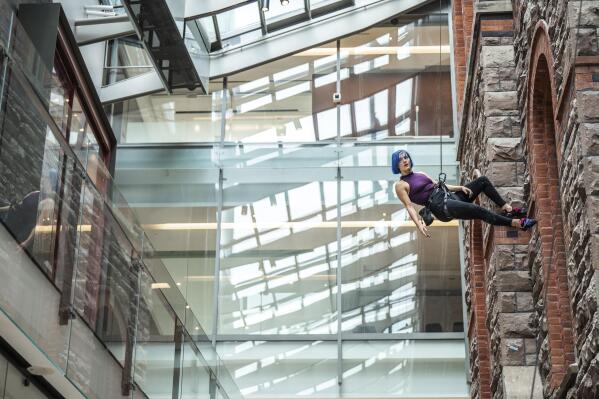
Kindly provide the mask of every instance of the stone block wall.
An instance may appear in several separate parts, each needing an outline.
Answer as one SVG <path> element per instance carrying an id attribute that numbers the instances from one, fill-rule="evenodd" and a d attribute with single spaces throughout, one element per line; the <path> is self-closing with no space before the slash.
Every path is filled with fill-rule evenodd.
<path id="1" fill-rule="evenodd" d="M 459 156 L 464 183 L 472 178 L 472 169 L 477 168 L 497 186 L 500 194 L 516 205 L 528 205 L 535 217 L 540 219 L 538 226 L 526 235 L 470 222 L 465 224 L 465 237 L 468 326 L 471 355 L 472 397 L 514 398 L 519 397 L 599 398 L 599 277 L 596 272 L 599 262 L 599 1 L 474 1 L 470 45 L 465 52 L 466 65 L 463 85 L 456 84 L 457 96 L 461 99 Z M 476 314 L 483 305 L 487 312 L 486 331 L 482 331 Z M 490 357 L 490 382 L 484 379 L 484 359 Z M 457 82 L 461 78 L 457 47 L 454 51 Z M 454 28 L 454 35 L 466 34 L 461 18 L 460 30 Z M 486 283 L 484 299 L 480 294 L 480 278 Z M 493 204 L 483 198 L 481 205 L 492 208 Z M 478 245 L 483 246 L 482 269 Z M 481 345 L 486 333 L 489 337 L 488 345 Z M 456 45 L 469 40 L 453 38 Z"/>
<path id="2" fill-rule="evenodd" d="M 534 368 L 536 322 L 533 311 L 531 277 L 523 262 L 526 252 L 528 235 L 517 231 L 514 238 L 507 237 L 508 228 L 492 228 L 479 222 L 465 224 L 465 236 L 468 243 L 467 276 L 470 305 L 468 309 L 471 322 L 477 320 L 475 325 L 468 327 L 471 344 L 471 396 L 478 398 L 503 398 L 524 392 L 527 385 L 529 394 Z M 463 183 L 473 179 L 472 171 L 477 168 L 492 181 L 502 196 L 516 206 L 524 204 L 526 181 L 524 177 L 525 165 L 520 136 L 520 113 L 518 109 L 511 9 L 478 16 L 474 31 L 469 72 L 463 104 L 464 108 L 461 118 L 462 134 L 460 148 Z M 484 195 L 480 200 L 482 206 L 498 210 Z"/>

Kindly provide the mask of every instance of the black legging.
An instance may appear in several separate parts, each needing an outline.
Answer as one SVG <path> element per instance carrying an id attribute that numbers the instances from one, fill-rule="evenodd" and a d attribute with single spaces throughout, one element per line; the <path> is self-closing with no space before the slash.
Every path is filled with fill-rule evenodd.
<path id="1" fill-rule="evenodd" d="M 477 196 L 482 192 L 497 205 L 501 207 L 506 203 L 502 198 L 486 176 L 482 176 L 471 182 L 466 185 L 472 192 L 471 198 L 465 192 L 457 192 L 453 194 L 460 200 L 447 199 L 447 209 L 453 218 L 465 220 L 476 219 L 480 219 L 490 224 L 494 225 L 511 226 L 512 219 L 499 214 L 494 213 L 487 209 L 472 203 Z"/>

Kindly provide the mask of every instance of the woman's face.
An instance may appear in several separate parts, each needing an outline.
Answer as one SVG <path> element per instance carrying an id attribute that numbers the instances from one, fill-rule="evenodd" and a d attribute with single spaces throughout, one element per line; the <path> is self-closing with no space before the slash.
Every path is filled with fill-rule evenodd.
<path id="1" fill-rule="evenodd" d="M 402 174 L 410 173 L 411 169 L 411 163 L 410 159 L 408 155 L 404 153 L 403 153 L 399 155 L 399 162 L 398 160 L 399 165 L 399 169 Z"/>

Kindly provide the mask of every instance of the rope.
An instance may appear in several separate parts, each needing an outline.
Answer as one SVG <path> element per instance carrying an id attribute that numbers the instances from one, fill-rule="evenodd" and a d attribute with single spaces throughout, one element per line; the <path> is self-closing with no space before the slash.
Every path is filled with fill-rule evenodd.
<path id="1" fill-rule="evenodd" d="M 438 78 L 438 86 L 437 107 L 439 112 L 437 112 L 437 124 L 439 135 L 439 141 L 440 167 L 439 182 L 441 179 L 441 174 L 443 174 L 443 140 L 442 136 L 443 134 L 441 130 L 442 126 L 441 122 L 442 114 L 441 88 L 442 68 L 442 26 L 441 28 L 442 14 L 441 12 L 442 8 L 442 0 L 439 0 L 438 18 L 439 34 L 439 55 Z"/>

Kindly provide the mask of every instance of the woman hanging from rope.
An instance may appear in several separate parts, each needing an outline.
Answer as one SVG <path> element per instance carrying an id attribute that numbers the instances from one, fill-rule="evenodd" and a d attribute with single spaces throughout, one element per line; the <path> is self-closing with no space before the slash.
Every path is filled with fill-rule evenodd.
<path id="1" fill-rule="evenodd" d="M 487 177 L 483 176 L 478 178 L 464 186 L 458 186 L 446 185 L 443 178 L 444 174 L 440 174 L 440 181 L 436 183 L 429 176 L 422 172 L 414 172 L 412 158 L 406 150 L 398 150 L 392 154 L 392 169 L 394 174 L 401 174 L 400 181 L 395 184 L 396 194 L 405 206 L 411 218 L 424 236 L 431 237 L 426 227 L 433 221 L 429 211 L 442 221 L 448 221 L 454 219 L 468 220 L 473 219 L 480 219 L 493 225 L 517 227 L 526 230 L 530 228 L 536 224 L 536 219 L 527 218 L 525 209 L 513 207 L 504 201 Z M 502 214 L 494 213 L 471 202 L 482 192 L 501 208 Z M 414 208 L 413 203 L 426 207 L 419 211 L 424 220 L 420 221 Z"/>

